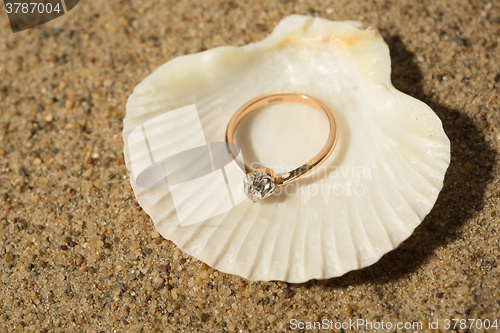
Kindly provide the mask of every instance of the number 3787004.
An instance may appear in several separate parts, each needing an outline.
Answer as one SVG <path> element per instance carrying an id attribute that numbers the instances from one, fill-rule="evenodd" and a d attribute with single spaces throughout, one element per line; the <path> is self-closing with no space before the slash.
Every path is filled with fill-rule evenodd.
<path id="1" fill-rule="evenodd" d="M 32 13 L 30 14 L 38 13 L 42 14 L 55 12 L 59 14 L 62 10 L 59 2 L 54 5 L 50 3 L 46 3 L 30 2 L 32 3 L 24 2 L 16 2 L 12 3 L 8 2 L 9 3 L 5 3 L 7 13 L 9 14 L 13 13 L 17 14 L 21 14 L 21 13 L 25 14 Z"/>
<path id="2" fill-rule="evenodd" d="M 495 331 L 499 328 L 498 319 L 492 319 L 494 320 L 486 319 L 444 319 L 444 329 L 450 329 L 455 330 L 459 328 L 464 330 L 467 329 L 494 329 Z"/>

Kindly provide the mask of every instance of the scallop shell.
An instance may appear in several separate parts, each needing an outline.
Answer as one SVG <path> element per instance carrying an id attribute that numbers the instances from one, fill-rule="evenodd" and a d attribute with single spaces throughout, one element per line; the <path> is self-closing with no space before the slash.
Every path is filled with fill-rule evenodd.
<path id="1" fill-rule="evenodd" d="M 139 204 L 151 217 L 159 233 L 176 244 L 180 249 L 219 270 L 254 280 L 278 280 L 295 282 L 336 277 L 374 263 L 409 237 L 433 206 L 442 187 L 445 173 L 450 162 L 450 143 L 437 116 L 426 104 L 395 89 L 391 84 L 389 49 L 375 28 L 362 29 L 358 21 L 335 22 L 319 18 L 294 15 L 282 20 L 268 37 L 259 42 L 239 47 L 222 47 L 176 58 L 163 65 L 137 85 L 128 101 L 123 133 L 125 161 L 131 173 L 131 183 Z M 204 150 L 215 142 L 223 142 L 226 125 L 235 110 L 247 101 L 261 94 L 283 90 L 307 93 L 325 102 L 335 113 L 339 128 L 339 141 L 332 155 L 318 170 L 257 204 L 246 199 L 240 194 L 242 176 L 227 164 L 225 168 L 212 168 L 214 177 L 204 177 L 193 194 L 181 189 L 187 179 L 170 184 L 164 161 L 171 156 L 182 156 L 170 174 L 188 169 L 193 180 L 202 167 L 195 158 L 181 160 L 184 151 Z M 236 139 L 246 161 L 257 161 L 278 170 L 303 164 L 320 150 L 328 134 L 327 124 L 320 114 L 297 104 L 277 104 L 246 119 Z M 146 181 L 137 182 L 138 176 L 149 172 L 153 175 Z M 228 191 L 233 195 L 230 208 L 224 206 Z M 230 181 L 221 183 L 221 169 Z"/>

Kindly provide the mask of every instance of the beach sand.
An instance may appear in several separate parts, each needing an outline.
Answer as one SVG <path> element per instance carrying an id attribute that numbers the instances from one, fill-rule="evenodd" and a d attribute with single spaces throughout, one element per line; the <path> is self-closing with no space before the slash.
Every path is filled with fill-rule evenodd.
<path id="1" fill-rule="evenodd" d="M 499 180 L 500 105 L 499 101 L 500 59 L 500 3 L 492 1 L 348 1 L 150 1 L 82 1 L 68 13 L 41 26 L 13 34 L 5 11 L 0 11 L 0 331 L 75 332 L 205 331 L 210 332 L 281 332 L 319 322 L 336 332 L 351 331 L 352 327 L 339 328 L 344 323 L 367 320 L 359 329 L 369 331 L 369 324 L 391 323 L 394 332 L 398 322 L 431 331 L 445 331 L 447 320 L 452 329 L 456 319 L 476 319 L 472 324 L 486 326 L 486 319 L 500 321 Z M 159 66 L 174 57 L 224 45 L 238 46 L 264 39 L 281 19 L 293 13 L 311 15 L 334 20 L 356 20 L 378 28 L 391 49 L 392 79 L 396 88 L 427 103 L 438 114 L 450 139 L 452 158 L 437 205 L 408 240 L 370 267 L 334 279 L 297 284 L 278 282 L 253 282 L 211 269 L 157 234 L 149 216 L 137 205 L 123 158 L 122 126 L 127 98 L 137 84 Z"/>

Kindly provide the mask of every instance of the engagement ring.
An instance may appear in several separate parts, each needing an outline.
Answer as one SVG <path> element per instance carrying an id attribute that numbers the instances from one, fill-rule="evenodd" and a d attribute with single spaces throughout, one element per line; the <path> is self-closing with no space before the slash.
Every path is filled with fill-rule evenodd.
<path id="1" fill-rule="evenodd" d="M 236 160 L 238 153 L 234 144 L 235 130 L 242 119 L 251 113 L 266 106 L 280 103 L 289 102 L 305 104 L 314 108 L 321 112 L 327 119 L 329 123 L 329 135 L 325 144 L 318 154 L 305 164 L 280 176 L 276 176 L 274 172 L 271 168 L 264 166 L 260 166 L 255 169 L 253 169 L 244 162 L 244 171 L 239 164 L 235 163 L 241 171 L 245 174 L 244 180 L 244 191 L 248 198 L 255 202 L 272 195 L 277 187 L 290 183 L 308 174 L 325 161 L 331 154 L 337 142 L 338 136 L 338 129 L 336 120 L 334 115 L 330 108 L 320 100 L 307 94 L 287 91 L 281 92 L 272 92 L 261 95 L 249 101 L 239 108 L 231 118 L 227 126 L 225 136 L 225 140 L 228 151 L 234 161 Z"/>

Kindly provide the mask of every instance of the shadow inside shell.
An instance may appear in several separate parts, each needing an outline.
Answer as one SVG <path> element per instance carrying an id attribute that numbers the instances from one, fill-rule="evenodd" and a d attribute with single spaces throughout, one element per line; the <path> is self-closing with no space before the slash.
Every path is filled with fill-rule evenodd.
<path id="1" fill-rule="evenodd" d="M 482 128 L 487 128 L 486 119 L 473 119 L 461 110 L 452 109 L 434 100 L 434 97 L 425 93 L 422 87 L 422 75 L 414 59 L 414 55 L 407 50 L 398 36 L 384 36 L 390 48 L 392 64 L 392 82 L 397 89 L 418 99 L 423 101 L 433 109 L 442 121 L 444 129 L 451 142 L 451 162 L 445 176 L 443 187 L 434 207 L 409 238 L 396 249 L 386 254 L 374 264 L 363 269 L 349 272 L 341 277 L 324 280 L 313 280 L 296 286 L 310 287 L 316 284 L 326 285 L 332 288 L 369 283 L 382 284 L 400 279 L 417 270 L 434 254 L 437 249 L 461 237 L 461 227 L 483 207 L 486 188 L 493 178 L 493 166 L 498 162 L 496 153 L 486 141 L 481 129 L 475 122 L 483 122 Z M 474 168 L 469 171 L 464 170 L 464 163 L 470 163 Z"/>

